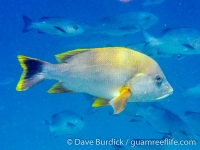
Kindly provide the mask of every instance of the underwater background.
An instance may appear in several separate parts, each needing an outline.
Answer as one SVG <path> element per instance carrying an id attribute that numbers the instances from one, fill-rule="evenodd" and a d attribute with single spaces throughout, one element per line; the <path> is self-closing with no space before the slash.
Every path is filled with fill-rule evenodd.
<path id="1" fill-rule="evenodd" d="M 168 28 L 188 27 L 200 30 L 199 22 L 200 18 L 200 2 L 197 0 L 190 1 L 180 0 L 166 0 L 160 4 L 143 7 L 141 0 L 133 0 L 129 2 L 123 2 L 116 0 L 44 0 L 35 0 L 31 1 L 27 0 L 1 0 L 0 11 L 0 25 L 1 35 L 0 46 L 1 47 L 0 58 L 0 150 L 66 150 L 87 149 L 96 150 L 101 149 L 110 150 L 115 149 L 111 146 L 99 146 L 95 145 L 91 146 L 81 145 L 77 146 L 73 144 L 69 146 L 66 141 L 74 138 L 91 140 L 100 139 L 161 139 L 163 135 L 156 133 L 155 129 L 143 122 L 132 123 L 125 117 L 109 115 L 108 110 L 104 108 L 93 114 L 87 114 L 90 105 L 83 94 L 78 93 L 74 94 L 48 94 L 47 90 L 56 82 L 52 80 L 45 81 L 24 92 L 17 92 L 15 89 L 21 75 L 22 70 L 17 59 L 17 55 L 23 55 L 41 59 L 53 63 L 58 63 L 53 55 L 77 48 L 116 46 L 127 46 L 123 44 L 136 44 L 144 41 L 141 31 L 128 37 L 105 37 L 100 43 L 98 37 L 93 36 L 91 41 L 84 42 L 81 35 L 66 37 L 53 36 L 46 34 L 39 34 L 35 31 L 31 31 L 27 33 L 22 33 L 22 29 L 24 25 L 22 15 L 25 15 L 36 21 L 41 17 L 46 16 L 50 17 L 57 16 L 65 17 L 78 23 L 97 24 L 103 18 L 133 11 L 146 11 L 150 12 L 158 17 L 158 23 L 146 30 L 157 37 L 163 29 Z M 189 110 L 197 112 L 200 111 L 200 100 L 192 97 L 184 101 L 181 97 L 182 92 L 178 86 L 191 87 L 200 81 L 200 71 L 199 67 L 200 63 L 200 55 L 192 55 L 179 60 L 171 58 L 169 59 L 160 59 L 156 60 L 162 69 L 173 88 L 174 92 L 170 99 L 165 101 L 159 102 L 169 110 L 179 116 L 183 116 L 185 111 Z M 51 121 L 51 116 L 64 110 L 71 110 L 79 114 L 83 117 L 86 124 L 82 130 L 72 135 L 55 137 L 51 136 L 45 123 L 45 119 Z M 200 149 L 200 143 L 196 145 L 188 148 L 196 150 Z M 108 38 L 113 39 L 111 43 L 106 42 Z"/>

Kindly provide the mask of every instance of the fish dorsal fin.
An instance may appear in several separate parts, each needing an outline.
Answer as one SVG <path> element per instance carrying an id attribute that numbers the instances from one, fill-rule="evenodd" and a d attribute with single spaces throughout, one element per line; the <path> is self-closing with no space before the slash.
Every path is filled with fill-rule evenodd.
<path id="1" fill-rule="evenodd" d="M 66 63 L 68 59 L 78 54 L 83 53 L 91 49 L 76 49 L 78 50 L 73 50 L 69 51 L 59 54 L 55 55 L 57 61 L 61 63 Z"/>
<path id="2" fill-rule="evenodd" d="M 38 20 L 41 21 L 43 21 L 50 18 L 51 17 L 42 17 Z"/>
<path id="3" fill-rule="evenodd" d="M 64 17 L 57 16 L 55 17 L 41 17 L 39 20 L 39 22 L 44 21 L 51 19 L 63 19 Z"/>
<path id="4" fill-rule="evenodd" d="M 62 85 L 62 82 L 59 82 L 55 84 L 48 90 L 48 93 L 54 94 L 65 93 L 74 93 L 74 91 L 70 90 L 69 90 Z"/>
<path id="5" fill-rule="evenodd" d="M 86 48 L 73 50 L 69 51 L 59 54 L 55 55 L 57 61 L 61 63 L 66 63 L 68 59 L 69 59 L 79 54 L 91 51 L 107 50 L 114 50 L 112 49 L 118 50 L 116 49 L 125 50 L 129 50 L 127 49 L 131 50 L 131 49 L 123 47 L 106 47 L 102 48 Z"/>
<path id="6" fill-rule="evenodd" d="M 195 114 L 195 112 L 190 111 L 186 111 L 184 115 L 186 116 L 186 117 L 190 115 Z"/>
<path id="7" fill-rule="evenodd" d="M 175 34 L 173 33 L 177 34 L 175 32 L 178 30 L 182 32 L 184 32 L 180 30 L 185 29 L 191 29 L 188 27 L 178 27 L 176 28 L 166 28 L 160 33 L 160 37 L 162 37 L 168 34 Z"/>

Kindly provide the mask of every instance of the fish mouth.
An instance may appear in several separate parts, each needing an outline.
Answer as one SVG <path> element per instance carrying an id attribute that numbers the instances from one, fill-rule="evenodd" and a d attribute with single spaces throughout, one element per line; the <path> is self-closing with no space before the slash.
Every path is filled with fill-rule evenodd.
<path id="1" fill-rule="evenodd" d="M 171 90 L 170 93 L 167 94 L 163 96 L 156 98 L 156 100 L 160 100 L 166 98 L 172 94 L 173 92 L 173 90 Z"/>

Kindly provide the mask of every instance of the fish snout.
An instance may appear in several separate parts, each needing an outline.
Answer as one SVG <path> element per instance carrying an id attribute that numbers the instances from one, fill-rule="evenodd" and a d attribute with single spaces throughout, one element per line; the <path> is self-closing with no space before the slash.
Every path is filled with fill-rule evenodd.
<path id="1" fill-rule="evenodd" d="M 156 99 L 156 100 L 160 100 L 166 98 L 171 95 L 173 94 L 173 89 L 170 84 L 165 85 L 165 86 L 164 90 L 165 89 L 162 96 L 161 96 L 157 98 Z"/>

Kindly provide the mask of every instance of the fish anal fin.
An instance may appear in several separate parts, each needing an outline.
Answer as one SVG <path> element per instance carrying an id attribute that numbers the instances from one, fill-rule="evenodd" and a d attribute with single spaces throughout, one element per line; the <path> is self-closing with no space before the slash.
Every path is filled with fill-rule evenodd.
<path id="1" fill-rule="evenodd" d="M 109 100 L 101 98 L 95 98 L 95 100 L 93 104 L 92 103 L 92 107 L 98 107 L 105 106 L 109 105 Z"/>
<path id="2" fill-rule="evenodd" d="M 74 93 L 74 91 L 70 90 L 69 90 L 62 85 L 62 82 L 59 82 L 55 84 L 51 87 L 53 88 L 51 88 L 46 92 L 53 94 L 66 93 Z"/>
<path id="3" fill-rule="evenodd" d="M 129 97 L 130 97 L 131 92 L 129 87 L 127 86 L 125 86 L 120 89 L 122 89 L 119 96 L 116 97 L 109 102 L 109 104 L 113 107 L 114 111 L 114 114 L 117 114 L 123 111 L 125 106 L 127 102 Z"/>

